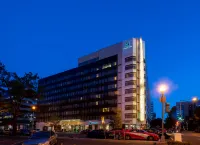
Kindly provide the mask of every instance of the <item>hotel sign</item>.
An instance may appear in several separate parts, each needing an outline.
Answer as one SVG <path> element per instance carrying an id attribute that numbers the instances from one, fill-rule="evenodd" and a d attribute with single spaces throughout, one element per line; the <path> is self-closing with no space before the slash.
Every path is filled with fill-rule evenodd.
<path id="1" fill-rule="evenodd" d="M 123 42 L 123 48 L 124 50 L 132 47 L 132 41 L 131 40 Z"/>

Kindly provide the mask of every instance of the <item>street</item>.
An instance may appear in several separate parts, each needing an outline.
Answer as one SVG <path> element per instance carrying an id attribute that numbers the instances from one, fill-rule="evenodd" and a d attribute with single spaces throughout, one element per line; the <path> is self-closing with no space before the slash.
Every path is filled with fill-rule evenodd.
<path id="1" fill-rule="evenodd" d="M 200 143 L 200 133 L 188 132 L 184 132 L 183 134 L 182 132 L 182 137 L 183 141 L 185 141 L 189 142 L 193 145 L 199 145 Z"/>
<path id="2" fill-rule="evenodd" d="M 154 145 L 155 142 L 153 141 L 146 141 L 130 140 L 118 140 L 106 139 L 108 140 L 100 139 L 86 139 L 88 138 L 84 139 L 83 138 L 81 139 L 68 139 L 60 138 L 59 141 L 58 145 L 62 144 L 63 142 L 63 145 L 91 145 L 89 144 L 94 145 L 120 145 L 124 144 L 129 145 Z"/>
<path id="3" fill-rule="evenodd" d="M 108 145 L 120 145 L 124 144 L 131 145 L 148 145 L 159 144 L 159 142 L 153 141 L 132 140 L 124 140 L 102 139 L 96 139 L 82 138 L 78 138 L 83 136 L 75 136 L 75 138 L 71 138 L 67 137 L 67 133 L 65 136 L 63 132 L 62 136 L 61 134 L 59 134 L 58 141 L 58 145 L 86 145 L 90 144 L 101 145 L 103 144 Z M 16 137 L 4 136 L 0 136 L 0 145 L 21 145 L 20 143 L 28 138 L 29 137 Z M 183 131 L 182 136 L 183 141 L 190 142 L 191 144 L 192 145 L 199 145 L 200 143 L 200 133 L 188 132 L 184 132 Z"/>
<path id="4" fill-rule="evenodd" d="M 20 143 L 28 138 L 29 137 L 17 137 L 19 136 L 15 137 L 5 136 L 0 136 L 0 145 L 22 145 Z"/>

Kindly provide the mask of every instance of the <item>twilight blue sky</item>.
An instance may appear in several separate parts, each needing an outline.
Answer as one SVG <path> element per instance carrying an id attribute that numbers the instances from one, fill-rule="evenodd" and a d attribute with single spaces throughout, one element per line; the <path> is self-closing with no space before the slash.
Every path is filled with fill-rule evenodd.
<path id="1" fill-rule="evenodd" d="M 150 84 L 152 97 L 155 103 L 155 108 L 157 116 L 161 116 L 160 105 L 158 98 L 158 94 L 153 93 L 154 84 L 162 78 L 166 78 L 172 82 L 173 91 L 167 95 L 167 100 L 173 105 L 180 99 L 187 100 L 194 96 L 200 96 L 200 89 L 199 85 L 200 79 L 200 63 L 199 59 L 200 49 L 200 2 L 197 0 L 61 0 L 12 0 L 0 0 L 0 60 L 7 66 L 8 70 L 15 71 L 20 74 L 30 71 L 37 73 L 42 77 L 57 73 L 77 66 L 77 58 L 84 55 L 88 54 L 101 48 L 133 37 L 142 37 L 146 42 L 146 52 L 148 67 L 149 84 Z"/>

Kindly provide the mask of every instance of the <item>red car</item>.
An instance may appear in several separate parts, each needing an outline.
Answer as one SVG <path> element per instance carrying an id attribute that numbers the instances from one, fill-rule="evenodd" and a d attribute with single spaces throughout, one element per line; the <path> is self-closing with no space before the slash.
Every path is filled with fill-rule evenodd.
<path id="1" fill-rule="evenodd" d="M 125 130 L 127 131 L 122 131 L 121 134 L 122 138 L 126 137 L 125 138 L 126 140 L 135 139 L 144 140 L 148 140 L 155 141 L 159 140 L 159 136 L 156 134 L 147 132 L 143 130 L 128 130 L 130 131 Z"/>

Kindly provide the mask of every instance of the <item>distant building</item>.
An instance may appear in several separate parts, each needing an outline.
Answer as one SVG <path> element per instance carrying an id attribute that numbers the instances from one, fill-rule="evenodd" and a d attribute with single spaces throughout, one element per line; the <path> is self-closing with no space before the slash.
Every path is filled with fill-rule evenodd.
<path id="1" fill-rule="evenodd" d="M 154 111 L 154 104 L 155 103 L 151 102 L 150 109 L 151 116 L 151 120 L 157 119 L 156 118 L 156 113 Z"/>
<path id="2" fill-rule="evenodd" d="M 151 115 L 152 119 L 151 117 L 152 120 L 156 119 L 156 113 L 152 113 Z"/>
<path id="3" fill-rule="evenodd" d="M 33 112 L 31 107 L 36 104 L 36 101 L 31 100 L 33 99 L 24 98 L 24 100 L 22 102 L 20 109 L 20 113 L 22 113 L 18 116 L 17 123 L 17 129 L 29 129 L 33 127 L 34 123 L 34 118 L 35 116 Z M 0 112 L 0 129 L 12 129 L 12 121 L 13 115 L 7 111 L 3 111 L 5 112 Z M 9 96 L 4 96 L 6 97 L 1 100 L 0 101 L 10 101 L 6 98 Z M 1 107 L 0 109 L 1 111 Z"/>
<path id="4" fill-rule="evenodd" d="M 191 101 L 188 101 L 176 102 L 176 119 L 179 120 L 184 123 L 186 127 L 190 129 L 190 128 L 194 129 L 193 122 L 194 115 L 194 111 L 197 106 L 200 106 L 200 100 L 195 103 Z"/>
<path id="5" fill-rule="evenodd" d="M 59 116 L 61 119 L 60 124 L 63 130 L 86 129 L 88 128 L 93 129 L 97 129 L 102 128 L 102 120 L 108 129 L 109 128 L 109 124 L 116 114 L 116 109 L 120 108 L 122 113 L 121 118 L 124 127 L 128 128 L 135 127 L 147 126 L 150 115 L 149 103 L 150 99 L 149 92 L 147 85 L 146 61 L 145 56 L 145 42 L 140 38 L 131 38 L 131 39 L 115 44 L 99 50 L 86 56 L 80 57 L 78 60 L 78 67 L 44 78 L 39 81 L 39 85 L 44 88 L 43 96 L 45 98 L 38 103 L 42 108 L 38 114 L 37 120 L 41 122 L 46 122 L 50 121 L 50 116 Z"/>
<path id="6" fill-rule="evenodd" d="M 176 113 L 177 119 L 181 117 L 182 118 L 188 120 L 186 119 L 190 119 L 193 118 L 195 107 L 200 105 L 200 99 L 199 101 L 195 103 L 191 101 L 176 102 Z"/>

